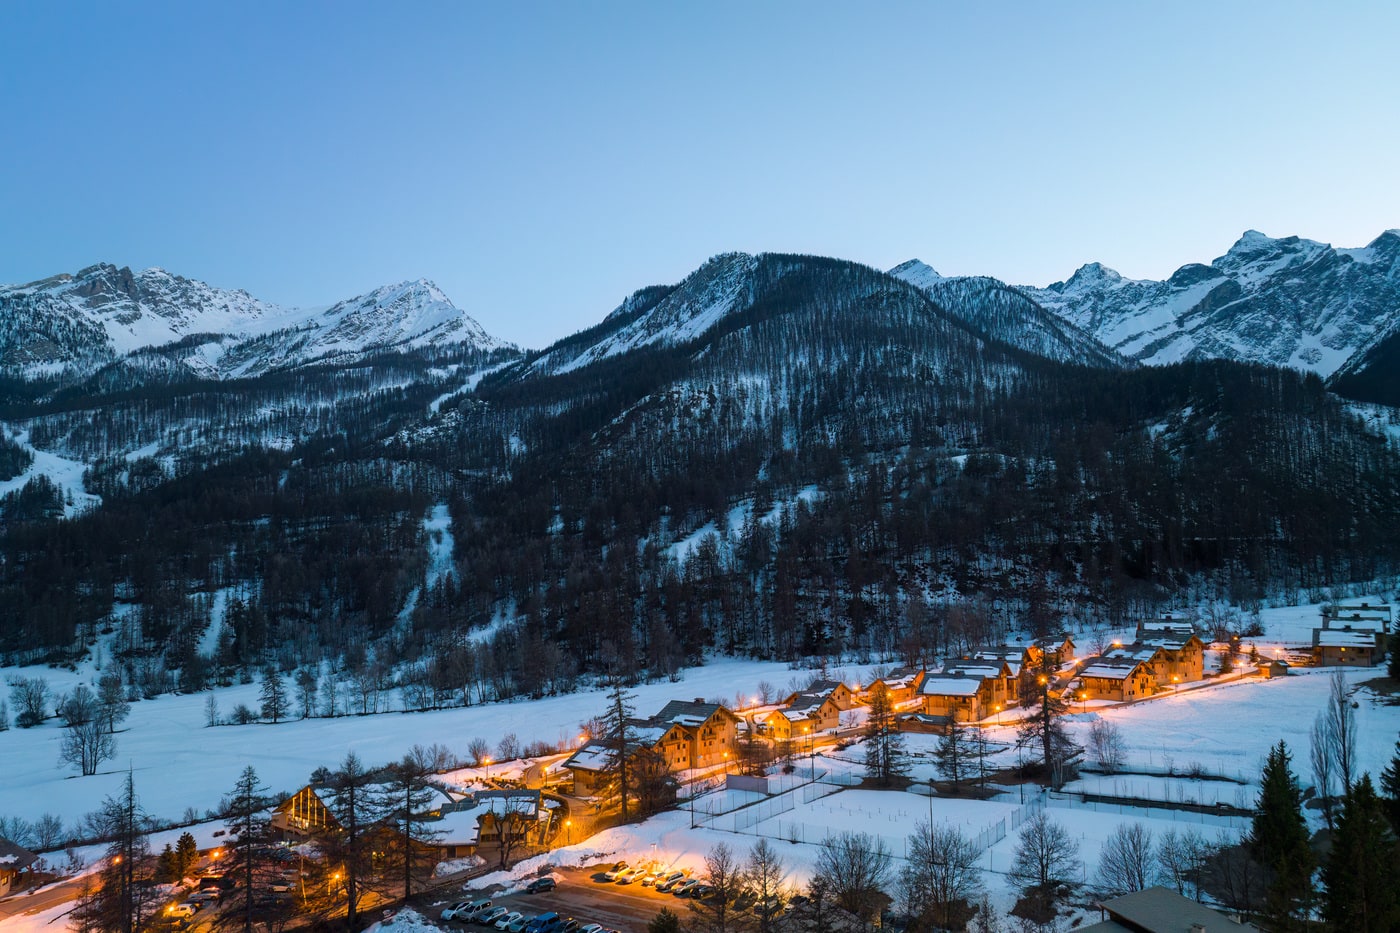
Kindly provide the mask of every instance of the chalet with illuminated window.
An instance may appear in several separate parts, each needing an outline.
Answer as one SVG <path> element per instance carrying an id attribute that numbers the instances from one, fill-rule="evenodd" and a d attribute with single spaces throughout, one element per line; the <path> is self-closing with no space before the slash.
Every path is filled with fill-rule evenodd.
<path id="1" fill-rule="evenodd" d="M 901 707 L 916 699 L 921 685 L 927 676 L 927 672 L 923 668 L 906 667 L 894 669 L 884 676 L 873 681 L 864 692 L 864 700 L 867 704 L 871 695 L 877 690 L 885 690 L 892 706 Z"/>
<path id="2" fill-rule="evenodd" d="M 993 715 L 1005 702 L 1004 667 L 966 664 L 926 675 L 919 686 L 920 712 L 926 717 L 944 717 L 955 722 L 975 722 Z"/>
<path id="3" fill-rule="evenodd" d="M 677 771 L 721 766 L 735 758 L 738 716 L 724 706 L 698 698 L 693 701 L 671 701 L 651 719 L 629 721 L 629 731 L 637 749 L 653 749 L 659 754 L 667 769 Z M 613 766 L 614 754 L 607 741 L 595 739 L 577 750 L 562 765 L 572 773 L 574 796 L 592 796 L 599 792 Z"/>
<path id="4" fill-rule="evenodd" d="M 1334 629 L 1313 629 L 1312 651 L 1314 662 L 1321 666 L 1349 666 L 1368 667 L 1378 665 L 1385 656 L 1385 635 L 1375 631 L 1357 631 L 1345 627 Z"/>
<path id="5" fill-rule="evenodd" d="M 432 844 L 443 859 L 460 858 L 474 854 L 481 845 L 500 845 L 504 834 L 512 845 L 543 846 L 559 831 L 559 800 L 546 798 L 537 790 L 511 789 L 479 791 L 445 807 L 439 819 L 422 824 L 433 837 Z"/>
<path id="6" fill-rule="evenodd" d="M 26 876 L 38 860 L 38 855 L 3 837 L 0 837 L 0 898 L 24 886 Z"/>
<path id="7" fill-rule="evenodd" d="M 307 785 L 275 807 L 270 822 L 271 828 L 283 836 L 306 836 L 339 831 L 340 825 L 327 805 L 329 789 L 321 785 Z"/>
<path id="8" fill-rule="evenodd" d="M 1153 695 L 1157 690 L 1156 677 L 1150 663 L 1131 657 L 1097 657 L 1086 660 L 1066 696 L 1074 701 L 1107 700 L 1127 702 Z"/>
<path id="9" fill-rule="evenodd" d="M 838 728 L 841 709 L 830 694 L 808 694 L 795 694 L 787 704 L 771 712 L 761 720 L 762 730 L 775 739 L 784 741 Z"/>
<path id="10" fill-rule="evenodd" d="M 817 680 L 804 690 L 798 691 L 787 696 L 782 702 L 782 706 L 791 706 L 801 697 L 814 695 L 830 697 L 839 711 L 847 711 L 857 706 L 857 700 L 854 692 L 845 682 L 828 680 Z"/>
<path id="11" fill-rule="evenodd" d="M 1151 622 L 1139 623 L 1135 645 L 1161 649 L 1162 656 L 1154 661 L 1154 675 L 1160 685 L 1201 681 L 1204 676 L 1204 658 L 1205 644 L 1189 622 L 1172 618 Z"/>

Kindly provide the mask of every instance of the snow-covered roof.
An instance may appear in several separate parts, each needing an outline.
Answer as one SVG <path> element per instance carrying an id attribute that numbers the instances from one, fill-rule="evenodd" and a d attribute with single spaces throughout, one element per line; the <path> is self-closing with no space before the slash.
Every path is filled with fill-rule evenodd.
<path id="1" fill-rule="evenodd" d="M 984 678 L 977 675 L 964 674 L 960 673 L 948 675 L 940 674 L 930 675 L 923 683 L 920 689 L 921 694 L 927 696 L 968 696 L 975 695 L 981 686 Z"/>
<path id="2" fill-rule="evenodd" d="M 1341 647 L 1363 649 L 1374 649 L 1376 645 L 1375 633 L 1334 629 L 1315 629 L 1313 643 L 1314 647 Z"/>
<path id="3" fill-rule="evenodd" d="M 1136 643 L 1128 645 L 1114 647 L 1104 652 L 1101 658 L 1116 660 L 1132 660 L 1142 662 L 1151 662 L 1161 649 L 1160 645 L 1149 643 Z"/>
<path id="4" fill-rule="evenodd" d="M 1004 669 L 1004 662 L 993 664 L 982 664 L 966 661 L 958 661 L 947 664 L 939 676 L 944 676 L 960 674 L 964 676 L 970 676 L 984 678 L 994 678 L 1002 676 Z"/>
<path id="5" fill-rule="evenodd" d="M 1110 658 L 1107 662 L 1096 659 L 1081 670 L 1081 676 L 1100 679 L 1113 680 L 1126 680 L 1141 667 L 1140 663 L 1127 663 L 1113 664 Z"/>
<path id="6" fill-rule="evenodd" d="M 1334 630 L 1347 630 L 1385 633 L 1387 628 L 1386 619 L 1344 615 L 1342 616 L 1330 616 L 1324 618 L 1324 628 Z"/>

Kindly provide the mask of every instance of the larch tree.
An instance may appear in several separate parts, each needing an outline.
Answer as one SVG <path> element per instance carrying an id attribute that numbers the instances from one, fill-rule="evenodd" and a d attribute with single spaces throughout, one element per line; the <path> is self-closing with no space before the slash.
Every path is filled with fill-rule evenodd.
<path id="1" fill-rule="evenodd" d="M 265 864 L 264 851 L 271 841 L 270 820 L 267 814 L 268 790 L 260 781 L 254 768 L 250 765 L 244 768 L 224 802 L 225 822 L 228 838 L 225 844 L 226 860 L 223 864 L 225 873 L 236 880 L 239 886 L 231 894 L 219 916 L 223 924 L 251 933 L 259 919 L 257 907 Z"/>
<path id="2" fill-rule="evenodd" d="M 400 761 L 388 768 L 380 809 L 390 814 L 396 829 L 394 855 L 402 872 L 404 898 L 412 896 L 414 877 L 428 867 L 432 843 L 442 835 L 433 828 L 432 812 L 438 793 L 431 784 L 432 776 L 447 766 L 451 756 L 449 750 L 437 745 L 427 748 L 416 744 Z"/>
<path id="3" fill-rule="evenodd" d="M 606 769 L 608 790 L 619 800 L 621 820 L 626 823 L 629 813 L 629 798 L 634 792 L 633 757 L 639 743 L 632 722 L 635 712 L 634 705 L 635 695 L 627 691 L 621 676 L 613 674 L 608 695 L 608 705 L 603 715 L 599 717 L 600 732 L 597 737 L 606 747 Z"/>
<path id="4" fill-rule="evenodd" d="M 1022 744 L 1038 750 L 1042 774 L 1057 789 L 1070 779 L 1081 750 L 1073 741 L 1063 723 L 1063 719 L 1069 708 L 1069 703 L 1055 691 L 1056 672 L 1047 653 L 1030 680 L 1030 695 L 1025 703 L 1033 712 L 1018 726 L 1018 739 Z"/>
<path id="5" fill-rule="evenodd" d="M 780 897 L 785 870 L 782 858 L 766 838 L 760 838 L 751 850 L 744 867 L 744 882 L 756 900 L 751 910 L 757 922 L 758 933 L 772 933 L 782 912 Z"/>
<path id="6" fill-rule="evenodd" d="M 372 867 L 367 836 L 380 817 L 379 802 L 371 790 L 373 777 L 353 751 L 348 753 L 338 770 L 332 773 L 329 786 L 329 808 L 340 828 L 340 833 L 326 837 L 330 860 L 343 874 L 348 929 L 357 929 L 359 901 L 364 883 Z"/>
<path id="7" fill-rule="evenodd" d="M 93 933 L 141 933 L 156 907 L 146 835 L 147 818 L 135 793 L 133 776 L 128 772 L 119 795 L 106 797 L 93 819 L 94 828 L 101 836 L 110 839 L 96 885 L 85 890 L 74 913 L 82 928 Z"/>

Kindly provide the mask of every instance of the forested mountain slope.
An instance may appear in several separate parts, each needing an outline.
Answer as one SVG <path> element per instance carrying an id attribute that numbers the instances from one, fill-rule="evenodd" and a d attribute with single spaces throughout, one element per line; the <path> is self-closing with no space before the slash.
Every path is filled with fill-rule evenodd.
<path id="1" fill-rule="evenodd" d="M 923 654 L 1009 624 L 1050 627 L 1063 618 L 1143 612 L 1188 584 L 1243 601 L 1393 572 L 1400 554 L 1400 458 L 1310 375 L 1253 364 L 1203 360 L 1162 367 L 1128 367 L 1102 348 L 1074 361 L 1075 330 L 1049 327 L 1003 288 L 977 284 L 940 304 L 932 290 L 854 263 L 808 256 L 731 254 L 713 259 L 679 285 L 642 289 L 596 326 L 539 351 L 432 346 L 226 381 L 93 378 L 60 390 L 35 380 L 8 382 L 0 468 L 34 471 L 44 456 L 90 464 L 77 492 L 101 497 L 82 509 L 36 480 L 0 500 L 0 648 L 12 659 L 72 656 L 105 633 L 142 690 L 189 687 L 272 663 L 287 671 L 325 661 L 372 693 L 397 686 L 433 703 L 563 689 L 582 671 L 610 668 L 659 677 L 711 650 L 779 658 L 852 649 Z M 428 516 L 433 507 L 449 512 L 452 551 L 444 573 Z M 1008 323 L 1039 341 L 1009 340 Z"/>

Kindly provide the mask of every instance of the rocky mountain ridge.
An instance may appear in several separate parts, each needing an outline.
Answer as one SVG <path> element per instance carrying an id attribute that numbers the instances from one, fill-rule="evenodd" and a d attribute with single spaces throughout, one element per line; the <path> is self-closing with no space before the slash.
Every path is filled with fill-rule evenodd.
<path id="1" fill-rule="evenodd" d="M 296 309 L 265 302 L 241 290 L 222 289 L 154 267 L 138 273 L 103 262 L 71 274 L 62 274 L 23 285 L 0 287 L 0 372 L 26 377 L 65 373 L 83 375 L 114 364 L 144 368 L 164 366 L 197 378 L 240 378 L 317 363 L 346 363 L 377 352 L 453 345 L 487 351 L 502 346 L 427 279 L 398 283 L 322 308 Z"/>

